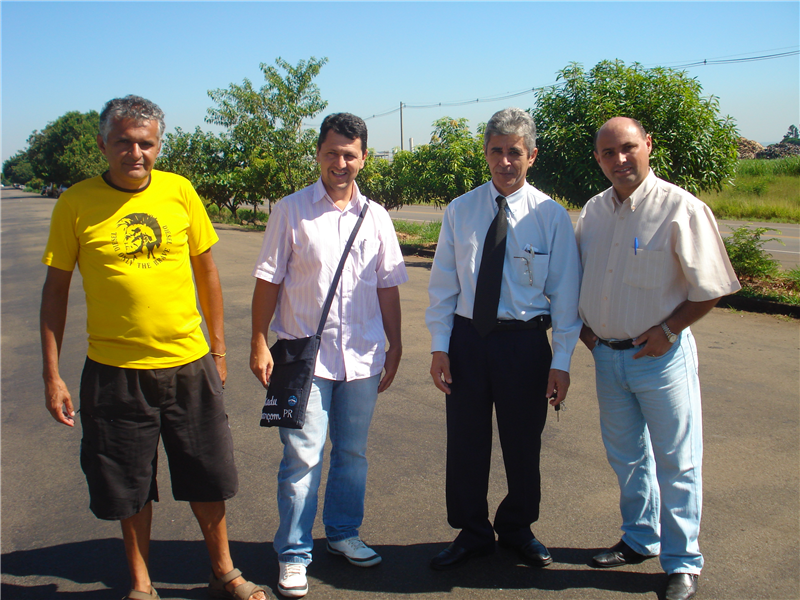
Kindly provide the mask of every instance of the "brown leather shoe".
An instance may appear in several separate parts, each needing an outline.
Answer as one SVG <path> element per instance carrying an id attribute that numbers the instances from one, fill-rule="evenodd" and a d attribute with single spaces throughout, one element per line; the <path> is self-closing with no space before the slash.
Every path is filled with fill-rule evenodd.
<path id="1" fill-rule="evenodd" d="M 688 600 L 696 595 L 698 585 L 699 576 L 697 574 L 679 573 L 674 573 L 669 575 L 665 598 L 668 600 Z"/>
<path id="2" fill-rule="evenodd" d="M 643 555 L 638 553 L 628 546 L 624 541 L 620 540 L 617 544 L 608 550 L 593 557 L 592 562 L 592 566 L 599 568 L 611 568 L 629 564 L 638 564 L 643 562 L 648 559 L 653 558 L 658 555 Z"/>

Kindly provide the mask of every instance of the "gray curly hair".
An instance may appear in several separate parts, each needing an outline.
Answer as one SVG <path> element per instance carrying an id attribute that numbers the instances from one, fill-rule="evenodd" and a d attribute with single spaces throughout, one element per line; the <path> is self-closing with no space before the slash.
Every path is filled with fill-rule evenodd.
<path id="1" fill-rule="evenodd" d="M 116 98 L 107 102 L 100 115 L 99 128 L 100 134 L 105 142 L 115 120 L 131 119 L 138 123 L 154 120 L 158 122 L 158 139 L 161 140 L 165 129 L 164 112 L 154 103 L 137 95 L 129 95 L 123 98 Z"/>
<path id="2" fill-rule="evenodd" d="M 484 134 L 484 152 L 488 146 L 489 141 L 492 135 L 516 135 L 523 138 L 528 152 L 531 153 L 536 147 L 536 128 L 534 120 L 527 112 L 515 107 L 510 107 L 497 112 L 492 116 L 486 126 Z"/>

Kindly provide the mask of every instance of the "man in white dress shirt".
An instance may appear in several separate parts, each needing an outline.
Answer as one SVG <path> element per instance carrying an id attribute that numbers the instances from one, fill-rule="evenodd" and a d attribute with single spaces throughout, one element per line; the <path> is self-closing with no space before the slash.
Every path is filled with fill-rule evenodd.
<path id="1" fill-rule="evenodd" d="M 497 112 L 485 127 L 484 149 L 492 180 L 452 201 L 445 211 L 429 285 L 430 304 L 425 319 L 432 338 L 431 374 L 436 387 L 446 394 L 447 443 L 446 494 L 448 521 L 453 528 L 461 530 L 454 542 L 430 561 L 433 569 L 446 570 L 495 551 L 495 532 L 501 545 L 511 548 L 527 563 L 541 568 L 553 562 L 548 549 L 531 533 L 531 524 L 538 520 L 540 499 L 539 454 L 549 401 L 556 407 L 568 394 L 570 360 L 582 326 L 577 314 L 580 266 L 573 229 L 567 210 L 526 182 L 526 172 L 537 156 L 535 125 L 531 116 L 517 107 Z M 493 407 L 496 412 L 509 492 L 497 509 L 493 524 L 489 519 L 487 496 L 491 456 Z M 552 322 L 553 351 L 546 334 Z"/>
<path id="2" fill-rule="evenodd" d="M 362 226 L 350 250 L 323 333 L 303 429 L 279 429 L 284 452 L 278 476 L 279 527 L 274 540 L 280 568 L 278 590 L 286 597 L 302 597 L 308 592 L 306 569 L 312 559 L 313 533 L 326 433 L 330 425 L 331 455 L 323 512 L 328 551 L 362 568 L 378 564 L 382 558 L 360 540 L 359 531 L 363 518 L 367 470 L 366 452 L 368 431 L 378 394 L 390 387 L 402 356 L 399 285 L 408 279 L 394 228 L 387 211 L 370 201 Z M 321 172 L 317 182 L 279 201 L 272 210 L 254 275 L 257 279 L 252 306 L 251 370 L 266 388 L 274 365 L 267 343 L 268 329 L 274 313 L 273 331 L 282 339 L 302 338 L 316 333 L 325 298 L 345 246 L 366 200 L 354 181 L 367 156 L 367 130 L 363 120 L 346 112 L 327 116 L 321 126 L 316 156 Z"/>
<path id="3" fill-rule="evenodd" d="M 617 116 L 604 124 L 596 134 L 594 156 L 613 187 L 589 200 L 582 212 L 576 228 L 583 269 L 579 313 L 585 324 L 580 337 L 594 355 L 602 434 L 609 461 L 619 480 L 623 537 L 616 545 L 593 558 L 594 567 L 606 568 L 639 563 L 660 554 L 661 565 L 668 575 L 666 600 L 686 600 L 695 595 L 703 560 L 698 541 L 702 502 L 702 416 L 696 345 L 689 326 L 711 310 L 720 297 L 740 289 L 709 207 L 686 191 L 656 177 L 648 163 L 653 141 L 637 120 Z"/>

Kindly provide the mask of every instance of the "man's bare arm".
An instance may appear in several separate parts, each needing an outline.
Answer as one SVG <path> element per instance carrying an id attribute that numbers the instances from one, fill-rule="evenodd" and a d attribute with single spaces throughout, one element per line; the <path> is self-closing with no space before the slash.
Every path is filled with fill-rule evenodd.
<path id="1" fill-rule="evenodd" d="M 401 306 L 398 286 L 384 288 L 378 288 L 377 293 L 382 316 L 383 325 L 389 346 L 386 352 L 386 358 L 384 366 L 384 374 L 379 384 L 378 390 L 379 394 L 389 388 L 397 372 L 402 354 L 401 325 Z"/>
<path id="2" fill-rule="evenodd" d="M 277 305 L 280 284 L 276 284 L 257 278 L 252 301 L 252 327 L 250 365 L 251 370 L 262 385 L 266 388 L 269 383 L 274 363 L 268 345 L 268 336 L 269 326 Z"/>
<path id="3" fill-rule="evenodd" d="M 46 407 L 56 421 L 73 428 L 75 413 L 71 397 L 66 385 L 59 374 L 59 358 L 66 321 L 68 302 L 72 272 L 48 267 L 45 283 L 43 287 L 40 314 L 40 332 L 43 360 L 43 376 L 45 387 Z"/>
<path id="4" fill-rule="evenodd" d="M 197 289 L 197 293 L 204 319 L 208 329 L 211 352 L 221 379 L 224 386 L 227 376 L 227 367 L 225 355 L 226 349 L 224 326 L 224 311 L 223 298 L 218 270 L 216 266 L 210 249 L 203 253 L 190 258 Z"/>
<path id="5" fill-rule="evenodd" d="M 720 298 L 698 302 L 684 301 L 665 322 L 671 331 L 676 334 L 688 327 L 710 312 L 718 302 Z M 634 341 L 634 345 L 643 345 L 633 358 L 637 359 L 646 355 L 656 357 L 661 356 L 667 352 L 671 346 L 660 324 L 658 324 L 645 332 Z"/>

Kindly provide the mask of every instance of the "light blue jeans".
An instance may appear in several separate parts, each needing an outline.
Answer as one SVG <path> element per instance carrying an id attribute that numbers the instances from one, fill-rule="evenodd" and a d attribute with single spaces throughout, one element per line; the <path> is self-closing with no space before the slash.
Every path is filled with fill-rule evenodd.
<path id="1" fill-rule="evenodd" d="M 704 562 L 698 543 L 702 504 L 702 416 L 696 345 L 692 334 L 687 327 L 666 354 L 660 357 L 632 359 L 638 349 L 614 350 L 598 343 L 593 351 L 602 435 L 609 461 L 619 481 L 623 539 L 636 552 L 647 555 L 659 553 L 662 567 L 666 573 L 700 573 Z"/>
<path id="2" fill-rule="evenodd" d="M 274 547 L 280 562 L 311 564 L 313 539 L 312 530 L 316 516 L 327 430 L 330 426 L 331 454 L 323 514 L 326 536 L 330 541 L 338 541 L 359 535 L 359 531 L 363 518 L 367 471 L 366 453 L 368 433 L 377 398 L 377 390 L 380 376 L 348 381 L 336 381 L 315 377 L 309 398 L 304 427 L 300 430 L 280 428 L 280 438 L 285 448 L 278 475 L 278 504 L 280 523 L 274 541 Z"/>

